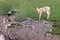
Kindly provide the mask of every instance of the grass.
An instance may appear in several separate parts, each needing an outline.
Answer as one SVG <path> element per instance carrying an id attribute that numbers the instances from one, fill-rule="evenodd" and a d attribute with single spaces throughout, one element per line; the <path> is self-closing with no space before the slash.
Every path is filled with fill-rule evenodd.
<path id="1" fill-rule="evenodd" d="M 18 13 L 18 18 L 15 20 L 20 21 L 24 20 L 24 18 L 29 17 L 34 18 L 32 19 L 38 20 L 39 15 L 36 10 L 36 7 L 39 7 L 46 6 L 46 5 L 50 7 L 51 9 L 51 14 L 49 19 L 48 20 L 48 21 L 57 20 L 52 22 L 55 22 L 55 24 L 59 24 L 60 26 L 60 0 L 3 0 L 5 1 L 0 1 L 0 14 L 4 13 L 8 10 L 12 8 L 16 8 L 20 10 L 20 13 Z M 47 20 L 46 18 L 46 14 L 42 14 L 42 19 Z M 44 17 L 44 15 L 45 15 L 45 16 Z"/>
<path id="2" fill-rule="evenodd" d="M 49 33 L 59 35 L 60 33 L 60 28 L 57 28 L 53 27 L 51 32 L 47 32 Z"/>

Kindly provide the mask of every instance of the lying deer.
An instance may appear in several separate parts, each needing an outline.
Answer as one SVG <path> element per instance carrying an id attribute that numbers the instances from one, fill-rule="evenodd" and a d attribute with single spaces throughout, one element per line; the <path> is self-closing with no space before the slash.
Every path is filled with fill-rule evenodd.
<path id="1" fill-rule="evenodd" d="M 48 13 L 47 14 L 47 20 L 49 18 L 50 14 L 50 7 L 46 6 L 44 7 L 38 8 L 36 9 L 39 14 L 39 21 L 41 18 L 41 14 L 44 12 Z"/>

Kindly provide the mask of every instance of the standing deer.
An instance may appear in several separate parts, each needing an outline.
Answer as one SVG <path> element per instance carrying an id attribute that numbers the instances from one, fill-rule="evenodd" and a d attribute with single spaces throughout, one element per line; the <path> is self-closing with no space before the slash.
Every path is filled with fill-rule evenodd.
<path id="1" fill-rule="evenodd" d="M 47 20 L 49 18 L 50 14 L 50 7 L 46 6 L 44 7 L 38 8 L 36 9 L 39 14 L 39 21 L 41 18 L 41 14 L 44 12 L 48 13 L 47 14 Z"/>
<path id="2" fill-rule="evenodd" d="M 7 19 L 4 17 L 3 16 L 2 23 L 4 27 L 4 30 L 2 31 L 7 32 L 8 26 L 11 26 L 11 24 L 9 24 L 8 19 Z"/>
<path id="3" fill-rule="evenodd" d="M 3 25 L 5 25 L 5 27 L 3 28 L 7 29 L 7 23 L 8 21 L 4 16 L 2 20 Z"/>

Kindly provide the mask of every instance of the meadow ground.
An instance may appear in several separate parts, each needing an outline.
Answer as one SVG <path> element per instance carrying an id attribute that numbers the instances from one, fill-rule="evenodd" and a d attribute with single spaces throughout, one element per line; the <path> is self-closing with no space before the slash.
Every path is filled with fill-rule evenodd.
<path id="1" fill-rule="evenodd" d="M 54 23 L 60 25 L 60 0 L 2 0 L 4 1 L 0 1 L 0 14 L 4 13 L 8 10 L 12 8 L 16 8 L 21 11 L 20 12 L 19 14 L 18 12 L 18 18 L 16 20 L 18 21 L 22 21 L 24 18 L 29 17 L 34 18 L 32 19 L 38 20 L 39 15 L 36 10 L 37 7 L 49 6 L 51 9 L 50 13 L 51 11 L 50 19 L 49 17 L 48 21 L 51 21 L 56 22 Z M 42 14 L 42 19 L 47 20 L 46 17 L 46 14 Z"/>

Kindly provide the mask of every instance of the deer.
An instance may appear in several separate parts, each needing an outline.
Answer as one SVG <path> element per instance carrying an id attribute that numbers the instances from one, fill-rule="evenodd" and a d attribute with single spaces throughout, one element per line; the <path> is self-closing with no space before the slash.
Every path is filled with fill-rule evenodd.
<path id="1" fill-rule="evenodd" d="M 2 31 L 7 32 L 8 26 L 12 26 L 11 25 L 8 21 L 8 18 L 7 20 L 4 16 L 2 19 L 2 23 L 4 27 L 4 30 Z"/>
<path id="2" fill-rule="evenodd" d="M 50 16 L 50 7 L 49 6 L 45 6 L 40 8 L 37 7 L 36 9 L 39 14 L 39 22 L 41 18 L 41 14 L 44 12 L 46 12 L 47 16 L 47 20 Z"/>

